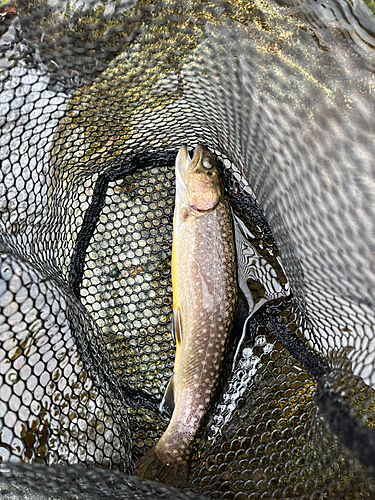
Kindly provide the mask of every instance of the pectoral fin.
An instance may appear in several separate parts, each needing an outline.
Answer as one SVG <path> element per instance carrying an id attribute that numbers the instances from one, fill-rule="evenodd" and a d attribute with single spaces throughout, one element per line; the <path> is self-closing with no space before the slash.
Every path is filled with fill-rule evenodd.
<path id="1" fill-rule="evenodd" d="M 174 397 L 174 379 L 173 374 L 167 386 L 162 400 L 159 407 L 161 413 L 167 412 L 168 414 L 172 414 L 174 409 L 175 404 Z"/>
<path id="2" fill-rule="evenodd" d="M 180 309 L 174 307 L 173 310 L 172 331 L 172 333 L 173 337 L 178 345 L 181 345 L 182 341 L 182 331 L 181 324 Z"/>

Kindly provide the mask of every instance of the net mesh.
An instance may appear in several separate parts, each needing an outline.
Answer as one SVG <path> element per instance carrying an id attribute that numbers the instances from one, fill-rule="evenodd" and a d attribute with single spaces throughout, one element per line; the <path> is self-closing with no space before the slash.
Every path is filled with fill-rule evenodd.
<path id="1" fill-rule="evenodd" d="M 375 453 L 374 268 L 374 158 L 373 43 L 370 2 L 359 12 L 330 3 L 290 2 L 131 2 L 117 1 L 45 2 L 41 0 L 0 4 L 0 78 L 1 82 L 0 287 L 0 491 L 3 498 L 181 498 L 266 499 L 373 498 Z M 219 389 L 194 442 L 190 474 L 184 491 L 133 477 L 135 462 L 161 437 L 170 420 L 158 407 L 173 369 L 175 347 L 171 334 L 172 296 L 170 263 L 174 201 L 174 162 L 179 146 L 203 143 L 216 154 L 233 213 L 238 269 L 239 305 Z"/>

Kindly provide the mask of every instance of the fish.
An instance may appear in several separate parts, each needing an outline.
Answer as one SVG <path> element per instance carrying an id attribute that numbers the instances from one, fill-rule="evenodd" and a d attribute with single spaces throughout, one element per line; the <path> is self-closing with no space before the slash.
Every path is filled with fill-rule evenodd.
<path id="1" fill-rule="evenodd" d="M 175 160 L 176 186 L 171 267 L 172 273 L 173 309 L 172 330 L 176 345 L 176 351 L 173 375 L 168 385 L 160 409 L 169 409 L 173 413 L 168 427 L 157 443 L 136 464 L 136 475 L 176 487 L 183 487 L 186 483 L 189 471 L 191 450 L 196 433 L 211 405 L 219 380 L 227 342 L 231 329 L 237 305 L 237 283 L 235 250 L 231 210 L 214 156 L 205 146 L 198 144 L 191 159 L 187 145 L 182 145 Z"/>

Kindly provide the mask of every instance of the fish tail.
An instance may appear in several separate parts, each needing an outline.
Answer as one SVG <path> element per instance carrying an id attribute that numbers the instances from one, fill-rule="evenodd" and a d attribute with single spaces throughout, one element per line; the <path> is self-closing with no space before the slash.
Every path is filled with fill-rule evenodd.
<path id="1" fill-rule="evenodd" d="M 135 474 L 139 477 L 159 481 L 170 486 L 182 488 L 186 483 L 188 474 L 189 464 L 187 460 L 172 460 L 167 456 L 157 450 L 155 445 L 137 462 Z"/>

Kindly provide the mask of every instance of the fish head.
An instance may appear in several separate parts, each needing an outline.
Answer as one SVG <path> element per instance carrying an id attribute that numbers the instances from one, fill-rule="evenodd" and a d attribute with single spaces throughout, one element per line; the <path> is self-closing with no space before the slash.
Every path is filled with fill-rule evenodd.
<path id="1" fill-rule="evenodd" d="M 184 189 L 186 201 L 193 212 L 197 214 L 206 212 L 214 209 L 222 199 L 224 195 L 224 190 L 219 171 L 215 160 L 211 152 L 204 145 L 198 145 L 195 149 L 191 158 L 189 155 L 187 145 L 182 145 L 176 159 L 176 167 L 177 189 Z"/>

